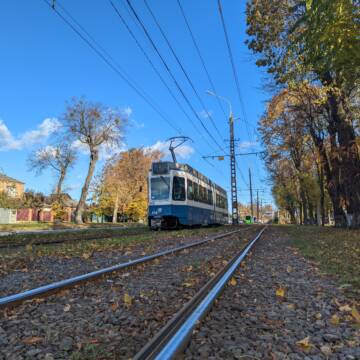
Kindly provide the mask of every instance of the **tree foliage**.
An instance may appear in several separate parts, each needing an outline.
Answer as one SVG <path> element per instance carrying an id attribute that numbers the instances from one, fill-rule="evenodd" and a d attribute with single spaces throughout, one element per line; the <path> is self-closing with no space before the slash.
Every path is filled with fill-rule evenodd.
<path id="1" fill-rule="evenodd" d="M 251 0 L 247 6 L 247 46 L 258 56 L 257 65 L 266 67 L 268 72 L 279 87 L 273 97 L 261 125 L 263 138 L 268 150 L 268 165 L 272 164 L 274 168 L 273 175 L 282 170 L 275 161 L 271 162 L 271 156 L 275 156 L 274 149 L 283 157 L 290 156 L 300 185 L 301 205 L 306 210 L 306 199 L 301 193 L 306 183 L 311 183 L 308 170 L 313 167 L 318 175 L 314 178 L 319 184 L 325 181 L 327 192 L 331 199 L 336 225 L 360 226 L 360 161 L 359 134 L 359 85 L 360 65 L 359 18 L 358 1 L 344 0 L 327 1 L 323 0 L 292 1 L 288 0 Z M 309 160 L 307 155 L 302 159 L 302 153 L 308 154 L 309 148 L 314 155 L 316 160 Z M 276 112 L 282 116 L 273 118 L 272 112 Z M 321 197 L 324 204 L 324 192 Z M 302 129 L 303 135 L 297 132 Z M 276 141 L 282 141 L 282 145 Z"/>
<path id="2" fill-rule="evenodd" d="M 147 178 L 149 170 L 153 161 L 158 160 L 162 157 L 162 153 L 157 151 L 146 151 L 141 148 L 136 148 L 123 152 L 109 160 L 105 165 L 101 176 L 96 183 L 95 188 L 95 202 L 97 205 L 96 210 L 108 215 L 112 212 L 113 222 L 117 222 L 117 214 L 123 214 L 128 216 L 135 220 L 144 219 L 147 211 L 147 196 L 148 192 L 147 185 Z"/>

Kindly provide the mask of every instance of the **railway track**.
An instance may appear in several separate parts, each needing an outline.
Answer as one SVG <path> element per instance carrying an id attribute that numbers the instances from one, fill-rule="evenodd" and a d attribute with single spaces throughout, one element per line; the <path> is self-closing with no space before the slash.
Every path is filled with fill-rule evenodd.
<path id="1" fill-rule="evenodd" d="M 94 280 L 105 275 L 151 261 L 157 258 L 173 254 L 180 251 L 202 245 L 208 242 L 220 239 L 242 231 L 242 229 L 230 231 L 211 236 L 205 239 L 192 242 L 192 243 L 173 248 L 123 263 L 120 263 L 116 265 L 73 277 L 52 283 L 29 290 L 0 298 L 0 308 L 14 306 L 26 300 L 29 300 L 37 297 L 49 295 L 84 282 Z"/>
<path id="2" fill-rule="evenodd" d="M 195 294 L 195 296 L 161 329 L 140 351 L 134 358 L 134 360 L 148 360 L 152 359 L 161 360 L 175 359 L 184 349 L 190 339 L 192 333 L 199 323 L 206 315 L 229 281 L 240 264 L 248 254 L 265 230 L 266 226 L 262 230 L 229 261 L 227 265 L 223 268 Z"/>

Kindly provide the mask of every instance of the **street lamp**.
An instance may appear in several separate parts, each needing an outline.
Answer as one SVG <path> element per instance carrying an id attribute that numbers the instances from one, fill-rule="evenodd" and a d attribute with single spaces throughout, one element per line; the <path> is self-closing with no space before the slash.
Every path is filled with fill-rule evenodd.
<path id="1" fill-rule="evenodd" d="M 232 116 L 232 107 L 231 103 L 227 98 L 220 96 L 213 92 L 209 90 L 207 90 L 206 93 L 207 94 L 209 95 L 217 98 L 224 101 L 225 102 L 229 105 L 229 118 L 233 117 Z"/>

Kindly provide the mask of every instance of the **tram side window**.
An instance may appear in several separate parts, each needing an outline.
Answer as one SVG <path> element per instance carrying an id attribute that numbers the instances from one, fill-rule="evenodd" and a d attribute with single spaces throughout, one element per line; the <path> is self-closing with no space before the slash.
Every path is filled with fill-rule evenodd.
<path id="1" fill-rule="evenodd" d="M 187 199 L 189 200 L 193 200 L 194 198 L 194 190 L 193 183 L 192 181 L 188 179 L 187 182 Z"/>
<path id="2" fill-rule="evenodd" d="M 193 184 L 194 188 L 194 199 L 195 201 L 199 201 L 199 186 L 198 184 L 194 182 Z"/>
<path id="3" fill-rule="evenodd" d="M 184 201 L 185 199 L 185 179 L 182 177 L 180 177 L 174 176 L 173 181 L 173 200 L 180 201 Z"/>
<path id="4" fill-rule="evenodd" d="M 226 198 L 218 194 L 216 194 L 216 206 L 220 208 L 226 209 L 227 207 L 226 202 L 227 204 Z"/>
<path id="5" fill-rule="evenodd" d="M 208 204 L 211 205 L 213 204 L 213 199 L 212 190 L 208 190 Z"/>

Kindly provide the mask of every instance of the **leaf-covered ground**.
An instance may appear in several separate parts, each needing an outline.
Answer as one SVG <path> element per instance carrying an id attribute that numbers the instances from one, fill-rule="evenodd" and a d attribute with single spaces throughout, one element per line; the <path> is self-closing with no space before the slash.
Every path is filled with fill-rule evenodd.
<path id="1" fill-rule="evenodd" d="M 218 240 L 209 242 L 193 249 L 187 249 L 177 254 L 156 259 L 152 262 L 114 273 L 95 282 L 88 282 L 49 297 L 31 300 L 17 307 L 6 309 L 0 313 L 0 359 L 47 359 L 92 359 L 129 359 L 195 294 L 233 255 L 251 239 L 258 230 L 258 227 L 247 227 L 240 233 Z"/>
<path id="2" fill-rule="evenodd" d="M 112 237 L 117 235 L 135 233 L 149 231 L 148 227 L 140 224 L 134 224 L 127 226 L 103 226 L 101 227 L 95 226 L 72 228 L 73 227 L 62 229 L 46 229 L 23 232 L 19 230 L 19 233 L 6 232 L 0 236 L 0 248 L 16 245 L 27 244 L 47 243 L 52 242 L 80 240 L 91 239 L 95 237 L 99 238 Z"/>
<path id="3" fill-rule="evenodd" d="M 22 291 L 51 282 L 74 276 L 119 263 L 128 261 L 139 257 L 200 239 L 210 234 L 221 232 L 231 231 L 232 227 L 227 227 L 204 228 L 189 230 L 152 232 L 148 230 L 139 234 L 125 234 L 112 238 L 97 240 L 75 241 L 58 244 L 22 247 L 10 250 L 0 249 L 0 295 L 7 295 L 15 292 Z"/>
<path id="4" fill-rule="evenodd" d="M 109 223 L 87 223 L 78 225 L 74 223 L 62 223 L 40 222 L 22 222 L 14 224 L 0 224 L 0 232 L 28 231 L 47 230 L 70 229 L 81 229 L 101 227 L 113 227 L 128 226 L 139 225 L 136 223 L 119 223 L 115 224 Z"/>
<path id="5" fill-rule="evenodd" d="M 329 227 L 303 226 L 279 226 L 280 229 L 289 235 L 294 246 L 298 248 L 301 254 L 307 258 L 317 263 L 322 271 L 329 274 L 334 275 L 339 279 L 341 286 L 347 289 L 349 293 L 360 297 L 360 230 L 337 229 Z"/>
<path id="6" fill-rule="evenodd" d="M 270 226 L 256 245 L 251 256 L 245 260 L 245 264 L 234 275 L 234 280 L 224 291 L 209 314 L 193 333 L 192 339 L 185 352 L 185 360 L 206 359 L 283 360 L 360 360 L 360 314 L 359 299 L 350 299 L 334 278 L 323 274 L 315 262 L 303 257 L 293 245 L 292 235 L 288 235 L 287 227 Z M 295 235 L 303 229 L 296 229 Z"/>

